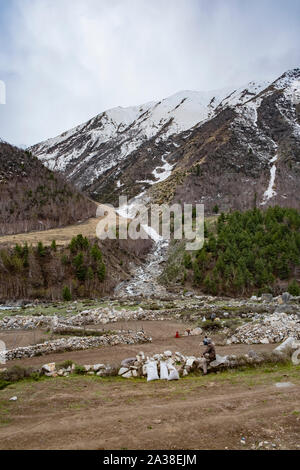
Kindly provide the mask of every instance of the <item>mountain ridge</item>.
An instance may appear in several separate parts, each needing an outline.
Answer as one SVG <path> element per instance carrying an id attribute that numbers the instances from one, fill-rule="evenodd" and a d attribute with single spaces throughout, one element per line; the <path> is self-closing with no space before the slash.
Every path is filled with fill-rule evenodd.
<path id="1" fill-rule="evenodd" d="M 116 202 L 119 195 L 124 194 L 133 197 L 145 191 L 154 192 L 172 180 L 172 174 L 197 164 L 201 165 L 208 155 L 194 151 L 194 157 L 186 158 L 188 148 L 192 146 L 196 135 L 205 137 L 207 142 L 214 139 L 212 135 L 208 135 L 207 128 L 218 126 L 217 135 L 221 138 L 224 119 L 228 123 L 227 136 L 238 140 L 235 144 L 236 150 L 245 153 L 245 147 L 251 148 L 257 157 L 256 161 L 252 160 L 255 168 L 262 167 L 263 175 L 262 180 L 268 179 L 270 161 L 274 156 L 279 145 L 281 154 L 283 147 L 288 145 L 291 151 L 291 141 L 295 137 L 297 143 L 300 135 L 299 116 L 300 69 L 294 69 L 286 72 L 273 81 L 250 82 L 245 86 L 231 90 L 227 88 L 217 92 L 180 91 L 163 100 L 125 108 L 120 107 L 105 111 L 86 122 L 58 136 L 29 148 L 46 166 L 62 173 L 78 187 L 100 202 Z M 260 203 L 268 204 L 275 194 L 275 189 L 270 188 L 271 197 L 264 196 L 267 190 L 262 191 L 262 181 L 256 176 L 258 187 L 256 192 Z M 299 155 L 296 149 L 297 145 L 293 145 L 293 152 L 298 173 Z M 230 167 L 223 161 L 221 175 L 230 173 Z M 214 146 L 210 151 L 211 156 L 221 148 L 217 139 Z M 211 192 L 208 198 L 216 202 L 218 193 Z M 229 124 L 226 120 L 228 110 L 233 112 Z M 237 201 L 233 200 L 226 203 L 234 208 Z M 200 202 L 200 188 L 194 202 Z M 272 108 L 273 116 L 267 112 Z M 249 197 L 245 205 L 249 207 Z M 279 180 L 277 171 L 276 185 Z"/>

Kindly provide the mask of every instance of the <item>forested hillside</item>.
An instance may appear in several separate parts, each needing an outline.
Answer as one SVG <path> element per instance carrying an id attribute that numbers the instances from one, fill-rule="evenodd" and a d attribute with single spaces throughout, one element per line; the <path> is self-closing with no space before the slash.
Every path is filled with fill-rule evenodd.
<path id="1" fill-rule="evenodd" d="M 190 255 L 186 255 L 185 260 L 186 269 L 193 270 L 193 283 L 207 293 L 213 294 L 242 295 L 267 291 L 274 292 L 284 286 L 290 289 L 295 294 L 300 295 L 299 277 L 300 273 L 300 212 L 294 209 L 281 208 L 277 206 L 263 211 L 256 209 L 250 210 L 243 213 L 238 211 L 225 215 L 224 212 L 220 215 L 216 224 L 216 230 L 208 230 L 203 248 L 197 252 L 193 260 Z"/>
<path id="2" fill-rule="evenodd" d="M 106 240 L 101 244 L 98 239 L 89 239 L 79 235 L 72 238 L 67 246 L 57 246 L 55 239 L 51 245 L 45 246 L 40 242 L 35 246 L 24 244 L 9 248 L 0 247 L 0 302 L 9 299 L 13 300 L 22 299 L 67 300 L 79 298 L 98 298 L 104 295 L 111 295 L 116 285 L 129 277 L 129 267 L 132 262 L 138 263 L 142 261 L 152 242 L 138 243 L 128 240 Z"/>
<path id="3" fill-rule="evenodd" d="M 63 226 L 94 216 L 96 212 L 96 205 L 69 183 L 63 180 L 61 176 L 49 170 L 35 157 L 31 153 L 17 148 L 6 143 L 0 142 L 0 235 L 27 232 L 35 230 L 45 230 L 50 228 Z"/>

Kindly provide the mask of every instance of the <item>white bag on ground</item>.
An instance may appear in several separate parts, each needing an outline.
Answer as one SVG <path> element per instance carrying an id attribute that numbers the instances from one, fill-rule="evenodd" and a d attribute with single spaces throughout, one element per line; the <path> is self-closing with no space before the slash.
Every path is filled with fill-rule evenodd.
<path id="1" fill-rule="evenodd" d="M 160 379 L 163 380 L 168 380 L 169 375 L 168 372 L 168 368 L 166 362 L 162 361 L 160 363 Z"/>
<path id="2" fill-rule="evenodd" d="M 169 373 L 168 380 L 179 380 L 179 376 L 178 372 L 174 366 L 170 366 L 172 367 L 169 367 Z"/>
<path id="3" fill-rule="evenodd" d="M 147 364 L 146 365 L 147 377 L 147 381 L 157 380 L 159 379 L 157 367 L 157 363 L 154 361 L 152 361 Z"/>

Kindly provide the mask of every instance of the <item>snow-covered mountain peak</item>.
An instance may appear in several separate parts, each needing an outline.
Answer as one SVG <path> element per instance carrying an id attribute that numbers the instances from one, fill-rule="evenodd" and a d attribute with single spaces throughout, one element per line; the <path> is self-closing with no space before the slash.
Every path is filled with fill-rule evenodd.
<path id="1" fill-rule="evenodd" d="M 247 175 L 256 164 L 256 172 L 261 164 L 266 165 L 269 176 L 269 167 L 276 152 L 279 163 L 282 155 L 294 155 L 290 148 L 294 149 L 300 135 L 299 110 L 296 104 L 300 102 L 300 69 L 294 69 L 286 72 L 274 81 L 251 81 L 243 86 L 204 91 L 182 90 L 163 99 L 154 101 L 131 107 L 117 107 L 104 111 L 87 122 L 68 131 L 57 137 L 33 146 L 30 150 L 50 168 L 62 172 L 79 187 L 87 190 L 92 197 L 109 202 L 124 191 L 134 196 L 159 183 L 167 182 L 182 167 L 184 173 L 195 165 L 203 165 L 204 161 L 209 161 L 216 152 L 219 159 L 216 168 L 222 168 L 232 151 L 229 175 L 237 169 L 247 168 Z M 204 190 L 205 182 L 195 184 L 195 192 Z M 275 187 L 279 180 L 279 170 L 276 174 Z M 209 171 L 217 175 L 213 164 Z M 222 171 L 222 178 L 226 181 L 226 177 Z M 176 181 L 182 181 L 183 174 Z M 199 139 L 195 145 L 195 135 Z M 280 191 L 274 191 L 279 197 Z M 225 151 L 225 144 L 230 147 Z"/>

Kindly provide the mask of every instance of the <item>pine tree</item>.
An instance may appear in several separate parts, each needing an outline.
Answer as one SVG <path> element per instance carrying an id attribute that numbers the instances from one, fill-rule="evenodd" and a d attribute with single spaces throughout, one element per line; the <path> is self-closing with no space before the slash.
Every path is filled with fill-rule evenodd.
<path id="1" fill-rule="evenodd" d="M 38 242 L 37 250 L 38 256 L 43 257 L 47 254 L 46 253 L 45 247 L 44 247 L 42 242 Z"/>
<path id="2" fill-rule="evenodd" d="M 63 300 L 66 301 L 71 301 L 72 298 L 71 293 L 69 287 L 65 286 L 63 289 L 62 296 L 63 296 Z"/>
<path id="3" fill-rule="evenodd" d="M 105 279 L 106 273 L 106 267 L 104 263 L 103 262 L 99 262 L 98 265 L 97 273 L 99 281 L 101 281 L 101 282 Z"/>

